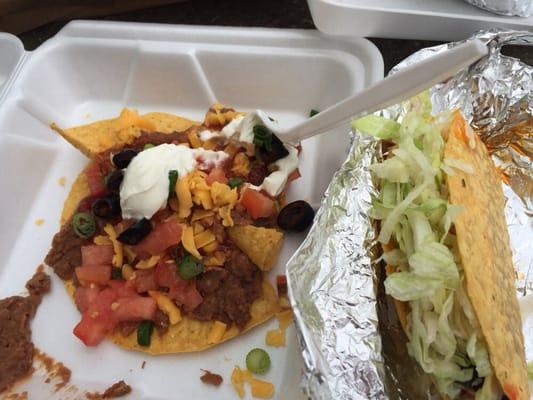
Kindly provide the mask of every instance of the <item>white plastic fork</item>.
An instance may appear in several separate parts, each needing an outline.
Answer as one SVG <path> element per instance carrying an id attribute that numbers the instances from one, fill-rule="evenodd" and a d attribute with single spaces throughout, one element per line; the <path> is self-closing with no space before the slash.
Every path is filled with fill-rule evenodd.
<path id="1" fill-rule="evenodd" d="M 325 132 L 352 118 L 361 117 L 408 99 L 428 88 L 451 77 L 461 69 L 470 65 L 488 53 L 487 47 L 479 39 L 474 39 L 444 52 L 412 65 L 344 100 L 322 111 L 316 115 L 288 129 L 284 129 L 271 120 L 265 112 L 257 110 L 254 115 L 284 142 L 294 143 Z"/>

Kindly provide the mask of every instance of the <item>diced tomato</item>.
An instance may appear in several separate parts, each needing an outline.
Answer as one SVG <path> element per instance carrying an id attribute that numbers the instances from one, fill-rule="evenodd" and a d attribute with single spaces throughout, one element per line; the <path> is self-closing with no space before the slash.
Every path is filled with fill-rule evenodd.
<path id="1" fill-rule="evenodd" d="M 147 270 L 139 270 L 135 271 L 135 277 L 134 281 L 135 285 L 135 288 L 138 293 L 144 293 L 150 290 L 157 290 L 158 286 L 155 279 L 155 273 L 154 269 L 149 269 Z"/>
<path id="2" fill-rule="evenodd" d="M 276 213 L 276 208 L 274 203 L 272 199 L 258 191 L 251 189 L 247 187 L 242 194 L 241 200 L 241 204 L 245 207 L 250 215 L 253 219 L 264 218 L 268 218 Z"/>
<path id="3" fill-rule="evenodd" d="M 120 298 L 115 302 L 119 304 L 113 311 L 118 321 L 131 321 L 150 320 L 154 319 L 157 308 L 157 302 L 151 297 L 147 297 L 138 296 L 134 297 L 130 297 Z"/>
<path id="4" fill-rule="evenodd" d="M 84 172 L 87 178 L 88 185 L 92 196 L 100 196 L 105 193 L 106 189 L 104 185 L 104 178 L 102 173 L 100 169 L 100 165 L 96 162 L 93 162 L 87 166 Z"/>
<path id="5" fill-rule="evenodd" d="M 117 320 L 111 309 L 111 305 L 116 299 L 116 293 L 111 289 L 108 288 L 101 291 L 90 304 L 87 310 L 83 315 L 81 320 L 74 329 L 73 333 L 88 346 L 94 346 L 100 343 L 109 332 L 116 326 Z"/>
<path id="6" fill-rule="evenodd" d="M 76 275 L 79 281 L 83 283 L 87 283 L 106 284 L 111 278 L 111 265 L 88 265 L 86 266 L 76 267 L 75 270 Z"/>
<path id="7" fill-rule="evenodd" d="M 88 245 L 81 247 L 82 261 L 82 265 L 86 266 L 91 265 L 104 265 L 108 264 L 111 265 L 114 253 L 113 246 L 111 245 Z"/>
<path id="8" fill-rule="evenodd" d="M 99 344 L 105 337 L 109 331 L 106 324 L 101 322 L 97 319 L 92 318 L 89 314 L 85 313 L 82 317 L 81 321 L 76 325 L 73 331 L 74 335 L 78 337 L 86 346 L 95 346 Z"/>
<path id="9" fill-rule="evenodd" d="M 74 297 L 75 303 L 79 311 L 83 313 L 88 309 L 90 304 L 95 300 L 101 290 L 96 286 L 85 286 L 87 287 L 79 286 L 76 290 Z"/>
<path id="10" fill-rule="evenodd" d="M 206 184 L 211 185 L 215 182 L 226 184 L 228 183 L 228 180 L 223 169 L 221 168 L 213 168 L 210 172 L 206 178 Z"/>
<path id="11" fill-rule="evenodd" d="M 195 309 L 199 305 L 203 302 L 203 298 L 196 288 L 196 283 L 194 280 L 186 281 L 178 277 L 176 284 L 169 289 L 168 296 L 184 306 L 185 310 L 189 312 Z"/>
<path id="12" fill-rule="evenodd" d="M 300 172 L 298 168 L 297 168 L 289 174 L 287 180 L 287 182 L 291 182 L 295 180 L 296 180 L 301 177 L 301 176 Z"/>
<path id="13" fill-rule="evenodd" d="M 135 281 L 133 280 L 124 281 L 122 280 L 110 280 L 108 283 L 110 287 L 114 290 L 118 298 L 131 297 L 135 297 L 139 295 L 136 290 Z"/>
<path id="14" fill-rule="evenodd" d="M 177 265 L 173 262 L 166 262 L 169 260 L 160 260 L 155 269 L 155 279 L 157 286 L 169 288 L 175 285 L 177 281 L 178 277 L 177 272 Z"/>
<path id="15" fill-rule="evenodd" d="M 144 254 L 157 255 L 161 253 L 169 247 L 180 243 L 182 235 L 182 228 L 180 223 L 174 219 L 169 219 L 156 225 L 150 233 L 137 245 L 133 248 L 136 254 Z"/>

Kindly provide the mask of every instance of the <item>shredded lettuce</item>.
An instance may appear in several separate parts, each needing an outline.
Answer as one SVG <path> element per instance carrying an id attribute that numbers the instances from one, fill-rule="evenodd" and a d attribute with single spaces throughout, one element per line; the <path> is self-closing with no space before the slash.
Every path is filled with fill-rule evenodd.
<path id="1" fill-rule="evenodd" d="M 467 387 L 472 379 L 485 379 L 482 387 L 476 391 L 476 399 L 498 399 L 499 391 L 494 381 L 487 350 L 470 303 L 462 285 L 463 273 L 457 251 L 455 236 L 449 233 L 454 221 L 463 209 L 460 205 L 450 205 L 445 183 L 446 175 L 453 174 L 454 168 L 471 173 L 471 166 L 458 160 L 444 159 L 444 132 L 451 120 L 451 112 L 432 116 L 429 96 L 427 92 L 410 101 L 409 110 L 400 123 L 373 115 L 354 121 L 352 126 L 361 132 L 392 142 L 393 148 L 382 161 L 372 165 L 370 170 L 380 187 L 380 194 L 372 203 L 371 217 L 382 221 L 377 241 L 397 248 L 382 255 L 385 263 L 396 267 L 396 272 L 390 274 L 384 282 L 386 293 L 398 300 L 409 303 L 410 310 L 407 335 L 409 339 L 407 347 L 409 354 L 416 359 L 425 372 L 433 374 L 439 390 L 453 399 L 460 398 L 463 387 Z"/>

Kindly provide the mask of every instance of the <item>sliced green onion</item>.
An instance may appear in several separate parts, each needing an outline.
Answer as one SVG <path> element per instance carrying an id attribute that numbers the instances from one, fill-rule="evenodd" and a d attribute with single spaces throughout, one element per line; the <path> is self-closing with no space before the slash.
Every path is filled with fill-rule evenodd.
<path id="1" fill-rule="evenodd" d="M 271 365 L 271 361 L 268 353 L 264 350 L 260 348 L 255 348 L 248 353 L 246 357 L 246 366 L 248 370 L 254 373 L 261 374 L 265 373 L 269 370 Z"/>
<path id="2" fill-rule="evenodd" d="M 143 150 L 145 150 L 155 147 L 155 145 L 151 143 L 148 143 L 144 145 Z"/>
<path id="3" fill-rule="evenodd" d="M 123 280 L 122 272 L 121 268 L 113 267 L 111 271 L 111 279 L 116 280 Z"/>
<path id="4" fill-rule="evenodd" d="M 309 117 L 312 117 L 318 114 L 320 111 L 316 109 L 311 109 L 309 113 Z"/>
<path id="5" fill-rule="evenodd" d="M 241 185 L 243 183 L 243 179 L 242 179 L 238 177 L 234 177 L 229 179 L 228 184 L 232 189 L 237 187 Z"/>
<path id="6" fill-rule="evenodd" d="M 172 170 L 168 172 L 169 180 L 169 197 L 174 197 L 175 195 L 175 187 L 178 177 L 178 171 L 176 170 Z"/>
<path id="7" fill-rule="evenodd" d="M 272 133 L 263 125 L 255 125 L 253 128 L 254 135 L 253 142 L 256 146 L 263 148 L 268 152 L 272 151 Z"/>
<path id="8" fill-rule="evenodd" d="M 153 330 L 153 322 L 150 320 L 143 320 L 139 325 L 137 331 L 137 341 L 140 346 L 144 346 L 146 347 L 150 346 L 151 342 L 151 338 Z"/>
<path id="9" fill-rule="evenodd" d="M 197 261 L 194 257 L 188 254 L 178 264 L 178 271 L 181 278 L 188 280 L 193 278 L 203 272 L 203 264 L 201 261 Z"/>
<path id="10" fill-rule="evenodd" d="M 81 212 L 74 215 L 72 222 L 73 228 L 76 234 L 80 237 L 86 239 L 94 235 L 96 228 L 95 220 L 91 214 L 85 212 Z"/>

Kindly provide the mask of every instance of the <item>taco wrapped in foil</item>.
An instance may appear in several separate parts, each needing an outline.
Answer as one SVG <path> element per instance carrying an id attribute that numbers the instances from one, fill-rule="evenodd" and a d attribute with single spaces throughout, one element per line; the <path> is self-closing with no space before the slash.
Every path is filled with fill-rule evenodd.
<path id="1" fill-rule="evenodd" d="M 353 125 L 356 130 L 379 138 L 382 157 L 369 167 L 378 192 L 373 200 L 369 215 L 376 223 L 377 240 L 381 248 L 380 260 L 384 260 L 386 275 L 384 282 L 385 292 L 394 299 L 394 308 L 406 337 L 405 345 L 408 354 L 429 377 L 436 390 L 444 399 L 530 399 L 519 306 L 515 291 L 515 279 L 510 242 L 504 212 L 505 203 L 501 183 L 501 175 L 493 163 L 485 145 L 465 120 L 460 111 L 449 111 L 432 116 L 429 96 L 426 92 L 407 103 L 407 113 L 401 123 L 374 114 L 354 121 Z"/>

